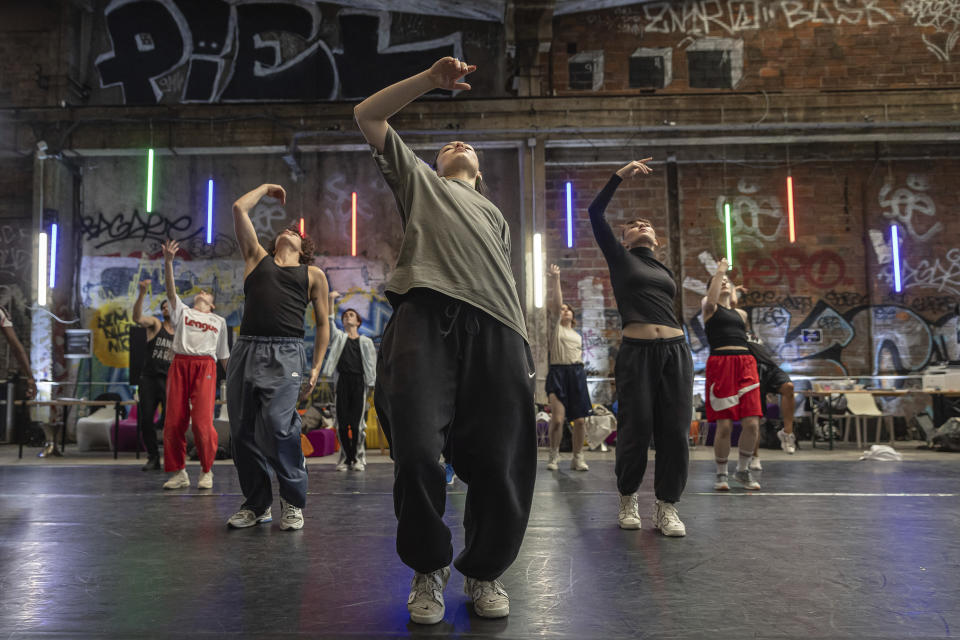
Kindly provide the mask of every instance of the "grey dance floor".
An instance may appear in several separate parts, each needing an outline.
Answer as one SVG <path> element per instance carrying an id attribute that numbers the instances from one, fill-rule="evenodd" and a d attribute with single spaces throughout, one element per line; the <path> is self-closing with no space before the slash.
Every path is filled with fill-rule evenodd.
<path id="1" fill-rule="evenodd" d="M 233 468 L 217 465 L 215 492 L 159 492 L 160 477 L 131 466 L 68 467 L 0 466 L 0 638 L 325 638 L 451 637 L 542 638 L 869 638 L 948 637 L 960 632 L 960 457 L 956 459 L 891 463 L 791 461 L 765 462 L 763 494 L 712 493 L 712 462 L 695 461 L 680 512 L 690 532 L 684 539 L 666 539 L 651 529 L 653 499 L 648 478 L 641 492 L 642 531 L 620 531 L 615 524 L 617 502 L 610 461 L 593 461 L 590 473 L 539 471 L 533 512 L 521 555 L 503 579 L 511 597 L 511 616 L 493 621 L 476 618 L 462 593 L 462 577 L 455 572 L 446 590 L 447 610 L 444 622 L 428 628 L 409 623 L 405 605 L 411 573 L 395 557 L 390 464 L 370 464 L 366 473 L 336 473 L 330 465 L 311 467 L 311 493 L 303 532 L 282 532 L 274 525 L 229 532 L 223 522 L 241 501 Z M 447 519 L 454 526 L 461 520 L 465 486 L 458 482 L 449 492 Z M 455 544 L 462 544 L 462 530 L 455 526 Z"/>

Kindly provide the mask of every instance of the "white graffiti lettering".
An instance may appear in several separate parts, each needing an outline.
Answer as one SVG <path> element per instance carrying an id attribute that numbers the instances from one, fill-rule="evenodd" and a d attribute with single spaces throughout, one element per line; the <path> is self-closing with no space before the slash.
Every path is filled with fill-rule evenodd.
<path id="1" fill-rule="evenodd" d="M 932 238 L 943 229 L 943 224 L 937 221 L 931 223 L 924 218 L 934 218 L 936 214 L 936 207 L 932 198 L 924 192 L 929 189 L 929 185 L 925 177 L 913 174 L 907 178 L 907 187 L 903 187 L 893 190 L 893 185 L 886 181 L 879 191 L 878 199 L 884 217 L 896 221 L 902 225 L 913 239 L 924 242 Z"/>
<path id="2" fill-rule="evenodd" d="M 754 196 L 758 190 L 757 186 L 741 179 L 738 184 L 739 195 L 730 201 L 722 195 L 717 197 L 716 206 L 718 220 L 725 221 L 724 204 L 729 201 L 731 213 L 731 233 L 734 239 L 742 245 L 747 244 L 757 248 L 762 248 L 764 243 L 773 241 L 780 234 L 784 224 L 783 210 L 778 199 L 774 196 Z"/>

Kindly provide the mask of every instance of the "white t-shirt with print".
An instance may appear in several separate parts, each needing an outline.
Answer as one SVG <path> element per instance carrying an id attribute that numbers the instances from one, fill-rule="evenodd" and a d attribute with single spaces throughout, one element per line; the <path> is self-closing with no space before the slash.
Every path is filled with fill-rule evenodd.
<path id="1" fill-rule="evenodd" d="M 177 295 L 171 312 L 171 316 L 175 329 L 173 343 L 173 350 L 174 354 L 194 356 L 209 356 L 219 360 L 229 358 L 229 352 L 226 320 L 222 317 L 211 312 L 203 312 L 187 307 Z"/>

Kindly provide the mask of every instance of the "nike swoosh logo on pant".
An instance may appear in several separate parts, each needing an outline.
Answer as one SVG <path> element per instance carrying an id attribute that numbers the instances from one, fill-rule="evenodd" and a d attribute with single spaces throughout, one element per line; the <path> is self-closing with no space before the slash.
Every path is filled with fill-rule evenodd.
<path id="1" fill-rule="evenodd" d="M 759 383 L 755 383 L 739 390 L 736 395 L 725 397 L 717 397 L 714 392 L 715 383 L 711 385 L 709 393 L 711 408 L 717 412 L 729 409 L 739 404 L 740 399 L 743 395 L 760 386 Z"/>

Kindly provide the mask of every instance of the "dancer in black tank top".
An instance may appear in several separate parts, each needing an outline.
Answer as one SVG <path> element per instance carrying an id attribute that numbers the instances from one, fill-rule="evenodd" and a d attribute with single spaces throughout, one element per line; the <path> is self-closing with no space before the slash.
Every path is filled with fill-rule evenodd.
<path id="1" fill-rule="evenodd" d="M 145 328 L 147 333 L 146 359 L 138 384 L 138 403 L 137 412 L 138 428 L 148 455 L 143 471 L 161 470 L 156 429 L 164 425 L 165 411 L 161 413 L 159 422 L 154 421 L 158 405 L 165 404 L 167 375 L 173 355 L 172 350 L 174 327 L 171 321 L 169 303 L 165 298 L 160 306 L 162 321 L 156 317 L 143 315 L 142 310 L 144 297 L 152 281 L 148 279 L 138 283 L 139 293 L 134 305 L 132 317 L 133 322 Z"/>
<path id="2" fill-rule="evenodd" d="M 268 467 L 275 472 L 279 486 L 281 509 L 280 529 L 302 529 L 307 489 L 307 472 L 300 442 L 301 422 L 297 409 L 298 399 L 308 395 L 316 384 L 329 338 L 327 301 L 328 285 L 324 273 L 312 264 L 315 248 L 307 235 L 300 235 L 294 223 L 274 238 L 269 251 L 260 245 L 249 217 L 250 210 L 266 195 L 285 202 L 285 192 L 281 186 L 265 184 L 237 199 L 233 207 L 236 236 L 245 262 L 244 294 L 245 302 L 239 337 L 233 350 L 227 375 L 227 399 L 233 457 L 245 501 L 228 522 L 229 527 L 244 528 L 271 521 L 272 488 Z M 312 301 L 316 326 L 312 363 L 308 366 L 304 343 L 304 311 Z"/>
<path id="3" fill-rule="evenodd" d="M 706 420 L 717 423 L 714 446 L 717 475 L 714 487 L 717 491 L 729 491 L 727 467 L 733 422 L 739 420 L 742 428 L 738 444 L 739 458 L 734 479 L 749 490 L 760 490 L 760 485 L 752 476 L 749 466 L 759 431 L 759 418 L 762 414 L 757 363 L 748 348 L 746 329 L 746 312 L 735 308 L 735 290 L 727 275 L 728 263 L 725 257 L 719 261 L 718 268 L 711 281 L 707 294 L 702 300 L 702 315 L 710 349 L 706 370 Z"/>

